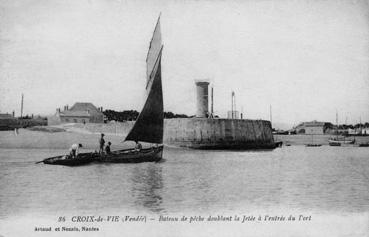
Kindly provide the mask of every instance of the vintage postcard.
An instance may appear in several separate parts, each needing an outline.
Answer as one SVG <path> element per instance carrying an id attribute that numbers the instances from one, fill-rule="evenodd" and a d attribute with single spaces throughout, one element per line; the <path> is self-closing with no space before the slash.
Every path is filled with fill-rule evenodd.
<path id="1" fill-rule="evenodd" d="M 369 235 L 369 2 L 365 0 L 350 1 L 322 0 L 245 0 L 173 0 L 143 1 L 123 0 L 0 0 L 0 237 L 23 236 L 285 236 L 340 236 L 363 237 Z"/>

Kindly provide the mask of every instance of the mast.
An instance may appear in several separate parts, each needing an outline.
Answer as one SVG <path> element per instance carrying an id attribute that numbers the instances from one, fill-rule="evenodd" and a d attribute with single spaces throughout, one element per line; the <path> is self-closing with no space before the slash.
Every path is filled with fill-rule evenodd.
<path id="1" fill-rule="evenodd" d="M 338 113 L 336 109 L 336 135 L 338 141 Z"/>
<path id="2" fill-rule="evenodd" d="M 21 103 L 21 118 L 23 118 L 23 107 L 24 99 L 24 95 L 22 92 Z"/>
<path id="3" fill-rule="evenodd" d="M 236 113 L 237 111 L 236 106 L 236 102 L 235 93 L 233 93 L 234 105 L 234 111 L 235 115 L 234 113 L 234 119 L 237 119 Z"/>
<path id="4" fill-rule="evenodd" d="M 232 90 L 231 97 L 231 119 L 233 119 L 233 93 L 234 93 Z"/>
<path id="5" fill-rule="evenodd" d="M 213 106 L 213 86 L 212 84 L 211 91 L 211 116 L 212 118 L 214 113 Z"/>
<path id="6" fill-rule="evenodd" d="M 271 126 L 273 129 L 272 122 L 272 107 L 270 104 L 270 118 Z"/>

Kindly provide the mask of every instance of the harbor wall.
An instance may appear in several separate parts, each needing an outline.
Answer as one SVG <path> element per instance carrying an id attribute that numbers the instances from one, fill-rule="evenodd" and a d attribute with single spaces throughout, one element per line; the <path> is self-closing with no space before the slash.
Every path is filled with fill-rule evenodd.
<path id="1" fill-rule="evenodd" d="M 226 119 L 190 118 L 188 119 L 169 119 L 165 121 L 164 140 L 166 144 L 174 145 L 178 146 L 205 149 L 245 149 L 268 148 L 274 148 L 274 141 L 272 133 L 271 125 L 269 121 L 261 120 Z"/>
<path id="2" fill-rule="evenodd" d="M 178 118 L 174 119 L 164 119 L 164 144 L 185 147 L 205 149 L 245 149 L 270 148 L 274 148 L 274 142 L 271 125 L 269 121 L 261 120 L 229 119 L 186 118 Z M 78 128 L 82 128 L 94 133 L 99 133 L 112 134 L 126 136 L 133 125 L 135 121 L 129 121 L 125 122 L 111 122 L 107 124 L 95 124 L 89 123 L 72 125 Z"/>

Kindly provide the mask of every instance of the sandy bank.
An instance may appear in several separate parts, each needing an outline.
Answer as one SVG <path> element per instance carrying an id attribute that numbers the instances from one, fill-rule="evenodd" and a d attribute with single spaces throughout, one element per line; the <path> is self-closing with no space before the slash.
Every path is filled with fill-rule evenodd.
<path id="1" fill-rule="evenodd" d="M 33 131 L 48 132 L 52 133 L 57 132 L 63 132 L 67 131 L 63 128 L 56 127 L 42 126 L 36 126 L 28 128 L 27 127 L 28 130 Z"/>
<path id="2" fill-rule="evenodd" d="M 98 150 L 99 146 L 99 142 L 100 134 L 84 133 L 66 131 L 62 132 L 55 132 L 33 131 L 26 129 L 18 129 L 18 135 L 16 135 L 14 131 L 0 131 L 0 148 L 32 148 L 55 149 L 68 149 L 74 143 L 79 143 L 83 144 L 83 149 L 90 151 Z M 112 141 L 112 149 L 118 149 L 125 148 L 129 146 L 133 146 L 133 142 L 127 142 L 123 144 L 124 137 L 109 134 L 105 134 L 105 142 Z"/>

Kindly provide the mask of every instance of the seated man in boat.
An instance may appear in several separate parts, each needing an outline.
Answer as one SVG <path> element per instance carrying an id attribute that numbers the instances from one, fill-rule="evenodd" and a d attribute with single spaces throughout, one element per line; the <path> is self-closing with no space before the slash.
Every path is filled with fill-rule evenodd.
<path id="1" fill-rule="evenodd" d="M 70 149 L 70 158 L 75 158 L 77 157 L 79 152 L 79 148 L 82 147 L 82 144 L 73 144 Z"/>
<path id="2" fill-rule="evenodd" d="M 111 149 L 110 148 L 111 144 L 110 140 L 105 148 L 105 151 L 107 155 L 111 154 Z"/>
<path id="3" fill-rule="evenodd" d="M 142 145 L 137 141 L 134 142 L 136 142 L 135 149 L 139 151 L 140 150 L 142 149 Z"/>
<path id="4" fill-rule="evenodd" d="M 105 144 L 104 135 L 102 132 L 101 137 L 99 140 L 100 150 L 99 148 L 99 153 L 102 154 L 104 153 L 104 146 Z"/>

